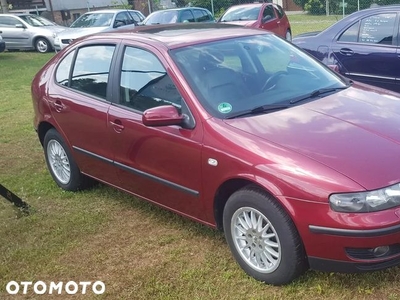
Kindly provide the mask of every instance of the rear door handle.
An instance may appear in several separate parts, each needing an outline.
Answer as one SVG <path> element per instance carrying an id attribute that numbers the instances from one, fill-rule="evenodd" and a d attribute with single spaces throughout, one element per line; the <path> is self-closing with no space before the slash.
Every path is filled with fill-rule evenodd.
<path id="1" fill-rule="evenodd" d="M 60 112 L 65 109 L 65 107 L 63 103 L 59 100 L 55 100 L 57 101 L 52 102 L 52 105 L 57 112 Z"/>
<path id="2" fill-rule="evenodd" d="M 116 132 L 119 133 L 123 131 L 124 130 L 124 126 L 123 126 L 121 121 L 117 119 L 118 120 L 110 121 L 110 123 L 113 127 Z"/>
<path id="3" fill-rule="evenodd" d="M 351 56 L 354 54 L 354 51 L 350 49 L 346 48 L 342 48 L 341 50 L 340 48 L 340 52 L 342 55 Z"/>

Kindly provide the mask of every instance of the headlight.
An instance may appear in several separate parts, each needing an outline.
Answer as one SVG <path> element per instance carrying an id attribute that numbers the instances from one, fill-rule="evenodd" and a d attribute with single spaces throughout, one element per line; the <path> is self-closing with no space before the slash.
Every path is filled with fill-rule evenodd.
<path id="1" fill-rule="evenodd" d="M 332 194 L 329 198 L 330 204 L 332 209 L 339 212 L 368 212 L 379 211 L 395 207 L 400 205 L 400 184 L 396 184 L 391 186 L 384 188 L 378 190 L 354 193 L 338 194 Z"/>

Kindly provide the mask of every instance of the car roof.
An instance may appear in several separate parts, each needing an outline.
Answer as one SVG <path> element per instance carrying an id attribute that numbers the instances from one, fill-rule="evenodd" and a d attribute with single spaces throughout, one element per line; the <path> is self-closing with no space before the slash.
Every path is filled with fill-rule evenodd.
<path id="1" fill-rule="evenodd" d="M 109 36 L 115 37 L 117 34 L 119 38 L 129 39 L 134 37 L 154 43 L 163 44 L 170 49 L 178 48 L 183 46 L 199 44 L 207 42 L 244 36 L 264 34 L 273 34 L 263 30 L 252 29 L 230 24 L 212 23 L 179 23 L 177 24 L 156 25 L 148 26 L 138 26 L 133 29 L 124 29 L 122 28 L 115 31 L 96 34 L 92 36 L 98 38 Z"/>
<path id="2" fill-rule="evenodd" d="M 239 4 L 231 6 L 232 7 L 259 7 L 265 4 L 266 5 L 273 5 L 273 3 L 245 3 L 243 4 Z"/>
<path id="3" fill-rule="evenodd" d="M 136 11 L 138 10 L 126 9 L 102 9 L 104 10 L 99 10 L 87 12 L 84 14 L 89 14 L 106 13 L 114 13 L 126 11 Z"/>
<path id="4" fill-rule="evenodd" d="M 172 11 L 176 11 L 192 9 L 196 9 L 207 10 L 207 9 L 200 7 L 184 7 L 180 8 L 175 8 L 160 10 L 152 12 L 152 14 L 160 13 L 165 12 Z"/>

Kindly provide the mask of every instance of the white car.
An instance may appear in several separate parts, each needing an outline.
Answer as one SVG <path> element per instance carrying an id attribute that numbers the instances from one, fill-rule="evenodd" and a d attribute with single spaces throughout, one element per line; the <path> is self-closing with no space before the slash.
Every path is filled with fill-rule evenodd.
<path id="1" fill-rule="evenodd" d="M 112 10 L 102 10 L 89 12 L 82 15 L 66 30 L 60 33 L 55 36 L 55 50 L 58 51 L 63 49 L 70 44 L 73 40 L 83 36 L 124 26 L 129 25 L 133 26 L 145 19 L 144 15 L 140 11 L 132 10 L 110 9 Z"/>
<path id="2" fill-rule="evenodd" d="M 34 49 L 42 53 L 50 51 L 54 48 L 54 37 L 57 32 L 60 32 L 66 29 L 66 27 L 60 26 L 42 17 L 36 15 L 28 14 L 15 15 L 11 14 L 0 14 L 0 31 L 2 31 L 2 36 L 8 50 L 27 50 Z"/>

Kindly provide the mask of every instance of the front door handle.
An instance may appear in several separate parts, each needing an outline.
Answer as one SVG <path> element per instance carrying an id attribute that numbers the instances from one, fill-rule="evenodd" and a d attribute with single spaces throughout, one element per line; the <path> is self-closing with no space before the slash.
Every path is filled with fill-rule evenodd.
<path id="1" fill-rule="evenodd" d="M 340 48 L 340 52 L 342 55 L 351 56 L 354 54 L 354 51 L 350 49 L 346 48 L 342 48 L 341 50 Z"/>
<path id="2" fill-rule="evenodd" d="M 112 125 L 114 129 L 114 131 L 116 131 L 118 133 L 122 132 L 124 130 L 124 126 L 123 126 L 121 121 L 117 119 L 118 120 L 110 121 L 111 126 Z"/>

